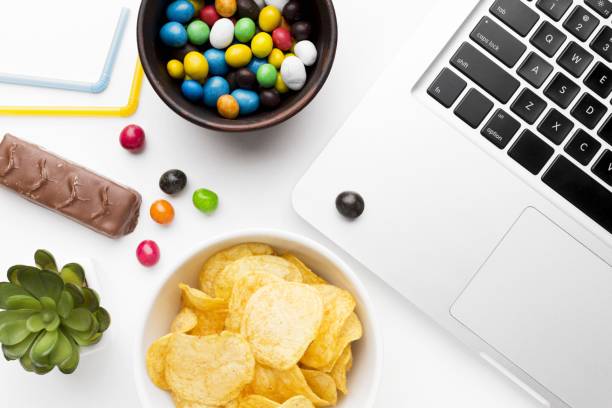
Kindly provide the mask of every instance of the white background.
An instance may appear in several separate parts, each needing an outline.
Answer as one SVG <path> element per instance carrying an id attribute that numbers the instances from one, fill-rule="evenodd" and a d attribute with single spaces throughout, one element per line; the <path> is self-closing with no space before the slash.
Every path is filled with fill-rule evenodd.
<path id="1" fill-rule="evenodd" d="M 29 262 L 35 249 L 44 247 L 61 256 L 60 264 L 84 257 L 92 258 L 100 281 L 103 304 L 110 310 L 114 320 L 102 350 L 83 358 L 77 372 L 70 377 L 55 373 L 42 377 L 23 372 L 18 364 L 0 361 L 0 406 L 13 408 L 36 407 L 139 407 L 133 381 L 133 343 L 153 287 L 170 273 L 169 269 L 191 245 L 220 233 L 254 227 L 278 228 L 307 235 L 332 248 L 353 265 L 370 291 L 383 332 L 385 352 L 384 373 L 376 407 L 471 407 L 521 408 L 538 406 L 535 402 L 421 314 L 418 310 L 310 227 L 292 211 L 290 199 L 292 188 L 390 59 L 405 30 L 413 29 L 420 16 L 411 14 L 408 1 L 335 0 L 341 32 L 338 56 L 332 75 L 321 94 L 306 110 L 288 123 L 271 130 L 254 134 L 228 135 L 200 129 L 182 120 L 163 105 L 145 81 L 139 112 L 129 120 L 121 119 L 0 117 L 0 133 L 11 132 L 141 191 L 144 201 L 140 224 L 134 234 L 115 242 L 26 202 L 7 190 L 0 191 L 0 269 L 4 270 L 13 264 Z M 0 3 L 0 71 L 95 80 L 100 71 L 121 4 L 132 8 L 129 28 L 110 89 L 103 95 L 96 96 L 0 85 L 0 104 L 57 103 L 124 105 L 135 59 L 135 24 L 138 2 L 110 0 L 103 2 L 62 0 L 51 3 L 42 0 Z M 178 217 L 169 227 L 158 226 L 148 218 L 148 207 L 155 199 L 166 198 L 156 185 L 160 174 L 171 168 L 182 168 L 189 177 L 188 191 L 172 200 Z M 140 124 L 147 132 L 148 147 L 141 155 L 131 155 L 120 148 L 117 138 L 122 127 L 131 122 Z M 219 193 L 222 205 L 214 216 L 204 216 L 193 209 L 189 192 L 200 187 L 211 188 Z M 161 262 L 154 269 L 143 269 L 133 256 L 138 243 L 145 238 L 157 240 L 163 253 Z M 56 33 L 53 41 L 41 42 L 46 33 Z M 380 247 L 380 256 L 390 256 Z"/>

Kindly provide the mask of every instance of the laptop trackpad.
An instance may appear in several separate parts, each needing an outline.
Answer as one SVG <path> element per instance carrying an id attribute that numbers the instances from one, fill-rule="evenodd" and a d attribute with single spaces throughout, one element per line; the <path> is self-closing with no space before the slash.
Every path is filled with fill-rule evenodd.
<path id="1" fill-rule="evenodd" d="M 608 407 L 612 398 L 612 268 L 534 208 L 526 210 L 451 309 L 452 315 L 500 353 L 572 407 Z"/>

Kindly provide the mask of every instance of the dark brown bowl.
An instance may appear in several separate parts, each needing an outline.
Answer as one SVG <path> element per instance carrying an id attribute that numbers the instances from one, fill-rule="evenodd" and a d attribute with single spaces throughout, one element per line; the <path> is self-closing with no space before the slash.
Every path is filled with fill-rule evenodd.
<path id="1" fill-rule="evenodd" d="M 271 127 L 287 120 L 295 115 L 311 102 L 320 90 L 329 76 L 335 57 L 338 36 L 336 16 L 332 0 L 304 0 L 305 5 L 310 4 L 310 9 L 306 11 L 307 19 L 314 25 L 311 40 L 317 45 L 318 57 L 315 65 L 307 68 L 308 76 L 307 83 L 302 90 L 285 95 L 279 107 L 271 111 L 259 111 L 252 115 L 232 120 L 223 119 L 215 111 L 200 104 L 195 104 L 185 99 L 180 91 L 180 83 L 170 77 L 167 72 L 166 65 L 169 60 L 180 56 L 181 51 L 168 48 L 159 41 L 158 34 L 162 25 L 166 22 L 165 11 L 170 1 L 150 0 L 143 0 L 140 8 L 137 29 L 137 37 L 139 53 L 146 75 L 155 91 L 168 106 L 179 115 L 197 125 L 214 130 L 234 132 L 251 131 Z"/>

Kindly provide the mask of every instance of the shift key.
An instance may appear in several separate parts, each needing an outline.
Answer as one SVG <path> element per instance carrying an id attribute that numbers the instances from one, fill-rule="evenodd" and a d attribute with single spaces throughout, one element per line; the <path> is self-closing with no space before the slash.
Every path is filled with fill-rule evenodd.
<path id="1" fill-rule="evenodd" d="M 451 59 L 450 63 L 461 72 L 502 103 L 507 103 L 517 91 L 520 85 L 519 81 L 479 51 L 469 43 L 464 42 L 459 49 Z"/>
<path id="2" fill-rule="evenodd" d="M 479 23 L 470 35 L 471 39 L 481 46 L 485 50 L 510 68 L 514 67 L 523 54 L 524 54 L 528 48 L 513 35 L 492 20 L 488 17 L 483 17 Z"/>

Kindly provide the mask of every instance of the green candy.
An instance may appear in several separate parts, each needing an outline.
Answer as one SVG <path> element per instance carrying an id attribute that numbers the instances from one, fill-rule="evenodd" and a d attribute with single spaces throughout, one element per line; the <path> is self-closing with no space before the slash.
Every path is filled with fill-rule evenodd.
<path id="1" fill-rule="evenodd" d="M 270 88 L 274 87 L 277 79 L 277 69 L 271 64 L 262 64 L 257 71 L 257 80 L 260 85 L 265 88 Z"/>
<path id="2" fill-rule="evenodd" d="M 254 36 L 256 32 L 256 24 L 252 19 L 245 17 L 238 20 L 235 26 L 235 36 L 240 42 L 245 43 L 251 40 Z"/>
<path id="3" fill-rule="evenodd" d="M 195 191 L 192 198 L 194 206 L 202 212 L 206 214 L 211 214 L 217 209 L 219 200 L 217 194 L 212 191 L 203 188 Z"/>
<path id="4" fill-rule="evenodd" d="M 189 40 L 193 45 L 199 46 L 204 44 L 208 41 L 210 34 L 210 29 L 208 25 L 204 22 L 200 20 L 195 20 L 189 24 L 187 28 L 187 32 Z"/>

